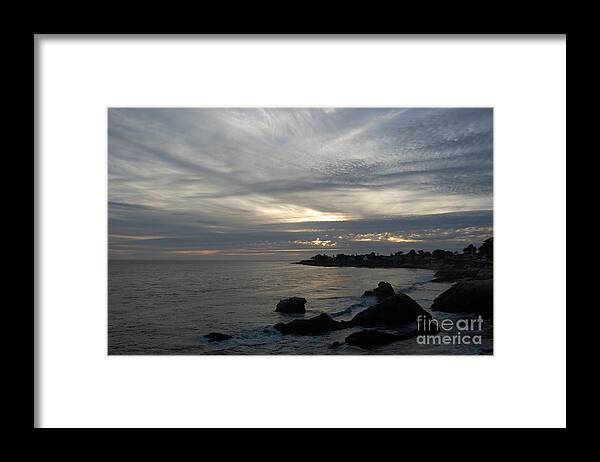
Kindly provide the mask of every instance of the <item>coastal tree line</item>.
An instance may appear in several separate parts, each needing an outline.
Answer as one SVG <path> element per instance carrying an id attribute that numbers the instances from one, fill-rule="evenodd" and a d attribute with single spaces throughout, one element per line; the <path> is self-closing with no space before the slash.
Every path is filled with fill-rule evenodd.
<path id="1" fill-rule="evenodd" d="M 451 264 L 455 265 L 463 263 L 472 263 L 476 260 L 480 265 L 490 264 L 493 257 L 493 236 L 487 239 L 478 247 L 471 243 L 463 249 L 462 253 L 439 249 L 431 251 L 419 250 L 412 249 L 408 252 L 398 251 L 388 255 L 383 255 L 373 252 L 366 254 L 354 254 L 350 255 L 341 253 L 334 256 L 323 254 L 318 254 L 310 258 L 311 264 L 338 266 L 336 265 L 381 266 L 439 266 L 443 264 Z M 306 259 L 304 262 L 309 263 Z"/>

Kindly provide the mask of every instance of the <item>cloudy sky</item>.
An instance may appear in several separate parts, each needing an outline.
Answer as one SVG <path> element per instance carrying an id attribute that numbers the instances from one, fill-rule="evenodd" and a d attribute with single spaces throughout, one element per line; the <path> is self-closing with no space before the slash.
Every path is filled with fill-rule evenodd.
<path id="1" fill-rule="evenodd" d="M 492 234 L 493 157 L 492 152 L 493 115 L 491 109 L 327 109 L 114 109 L 108 112 L 109 232 L 109 258 L 148 258 L 167 259 L 214 258 L 300 259 L 319 253 L 385 253 L 413 249 L 461 249 L 470 242 L 477 244 Z"/>

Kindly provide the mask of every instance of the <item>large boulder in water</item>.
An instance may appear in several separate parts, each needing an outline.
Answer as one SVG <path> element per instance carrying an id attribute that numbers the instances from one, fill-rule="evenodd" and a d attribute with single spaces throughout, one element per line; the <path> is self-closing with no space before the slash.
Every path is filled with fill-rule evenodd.
<path id="1" fill-rule="evenodd" d="M 372 290 L 368 290 L 364 292 L 363 296 L 376 296 L 379 301 L 381 301 L 391 296 L 395 295 L 395 291 L 389 282 L 380 281 L 377 287 Z"/>
<path id="2" fill-rule="evenodd" d="M 294 334 L 303 335 L 318 334 L 335 330 L 342 328 L 344 323 L 337 322 L 328 315 L 324 313 L 309 319 L 300 319 L 294 320 L 288 323 L 279 323 L 274 326 L 274 328 L 283 334 Z"/>
<path id="3" fill-rule="evenodd" d="M 417 324 L 417 328 L 410 328 L 402 332 L 392 333 L 369 329 L 356 332 L 346 337 L 345 342 L 350 345 L 368 349 L 371 348 L 386 345 L 390 343 L 410 339 L 422 334 L 434 334 L 438 332 L 438 329 L 434 325 L 430 326 L 425 325 L 420 327 Z"/>
<path id="4" fill-rule="evenodd" d="M 372 306 L 363 311 L 358 313 L 349 321 L 336 321 L 325 313 L 309 319 L 299 319 L 286 323 L 278 323 L 273 327 L 283 334 L 292 334 L 305 335 L 318 334 L 358 326 L 399 326 L 416 322 L 419 316 L 429 320 L 431 317 L 419 304 L 407 295 L 400 293 L 387 298 L 383 301 Z"/>
<path id="5" fill-rule="evenodd" d="M 275 311 L 285 313 L 305 313 L 305 309 L 306 299 L 301 297 L 292 297 L 285 299 L 281 300 L 277 305 Z"/>
<path id="6" fill-rule="evenodd" d="M 383 325 L 390 326 L 406 324 L 417 321 L 418 315 L 428 319 L 431 317 L 419 304 L 406 294 L 398 293 L 374 305 L 363 311 L 356 314 L 348 324 L 365 326 L 370 325 Z"/>
<path id="7" fill-rule="evenodd" d="M 466 281 L 458 283 L 442 293 L 436 298 L 431 306 L 431 310 L 435 311 L 450 312 L 454 313 L 465 312 L 474 313 L 491 318 L 493 315 L 493 279 L 488 279 L 484 280 L 478 280 Z"/>
<path id="8" fill-rule="evenodd" d="M 374 330 L 363 330 L 352 334 L 345 338 L 345 343 L 367 349 L 384 345 L 400 340 L 402 338 L 400 335 Z"/>

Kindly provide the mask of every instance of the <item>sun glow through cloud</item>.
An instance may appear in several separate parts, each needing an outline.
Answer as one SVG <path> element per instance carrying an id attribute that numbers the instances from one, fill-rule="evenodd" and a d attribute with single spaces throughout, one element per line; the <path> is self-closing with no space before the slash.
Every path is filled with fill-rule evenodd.
<path id="1" fill-rule="evenodd" d="M 402 236 L 387 232 L 383 233 L 377 233 L 357 234 L 349 236 L 349 240 L 356 242 L 370 242 L 383 241 L 395 243 L 412 243 L 423 242 L 423 239 Z"/>
<path id="2" fill-rule="evenodd" d="M 277 222 L 284 223 L 324 222 L 345 221 L 355 218 L 354 216 L 348 213 L 321 212 L 313 209 L 300 207 L 288 204 L 274 207 L 259 208 L 258 211 Z"/>

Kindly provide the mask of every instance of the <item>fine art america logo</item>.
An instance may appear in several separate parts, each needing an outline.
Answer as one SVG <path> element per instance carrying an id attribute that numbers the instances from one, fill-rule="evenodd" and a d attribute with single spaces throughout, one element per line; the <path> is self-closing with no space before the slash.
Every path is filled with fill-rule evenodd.
<path id="1" fill-rule="evenodd" d="M 431 345 L 449 345 L 472 344 L 481 345 L 482 341 L 482 335 L 481 335 L 483 320 L 480 315 L 477 319 L 469 318 L 455 320 L 447 318 L 441 320 L 428 318 L 420 314 L 417 319 L 417 330 L 421 333 L 417 338 L 418 344 Z"/>

